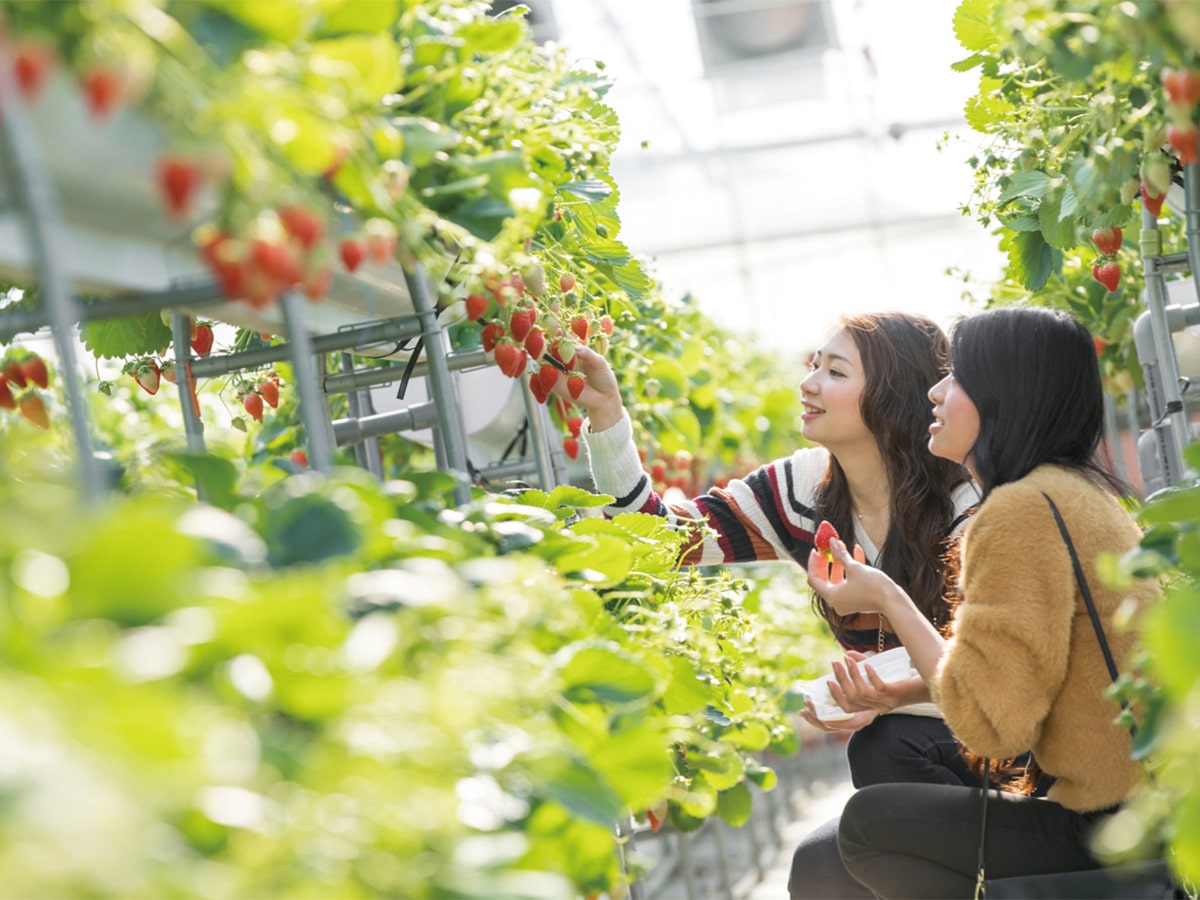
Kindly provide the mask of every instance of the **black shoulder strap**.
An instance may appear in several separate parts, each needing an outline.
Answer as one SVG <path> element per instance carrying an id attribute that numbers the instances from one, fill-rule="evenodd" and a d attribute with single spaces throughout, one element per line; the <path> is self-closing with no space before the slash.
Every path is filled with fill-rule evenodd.
<path id="1" fill-rule="evenodd" d="M 1068 530 L 1059 510 L 1047 493 L 1042 492 L 1052 511 L 1071 558 L 1076 578 L 1083 596 L 1111 678 L 1115 681 L 1118 677 L 1118 671 L 1106 638 L 1104 630 L 1090 591 L 1079 559 Z"/>

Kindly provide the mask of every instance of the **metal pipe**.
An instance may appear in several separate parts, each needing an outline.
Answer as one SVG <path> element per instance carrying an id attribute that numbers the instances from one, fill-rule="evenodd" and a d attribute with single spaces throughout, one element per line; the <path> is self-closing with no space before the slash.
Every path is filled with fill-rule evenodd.
<path id="1" fill-rule="evenodd" d="M 405 278 L 416 313 L 421 322 L 426 356 L 429 366 L 428 376 L 431 396 L 437 403 L 439 426 L 437 430 L 444 445 L 447 468 L 464 476 L 453 490 L 455 502 L 462 505 L 470 501 L 470 490 L 465 478 L 468 468 L 465 433 L 455 385 L 447 364 L 448 338 L 439 325 L 422 266 L 416 262 L 411 273 L 405 268 Z"/>
<path id="2" fill-rule="evenodd" d="M 399 380 L 405 368 L 404 363 L 385 366 L 366 367 L 326 378 L 323 386 L 326 394 L 346 393 L 366 387 L 389 384 Z M 481 349 L 447 354 L 446 360 L 448 368 L 452 371 L 460 371 L 490 365 L 486 353 Z M 413 368 L 411 376 L 418 377 L 426 375 L 430 369 L 427 361 L 418 361 Z"/>
<path id="3" fill-rule="evenodd" d="M 1161 415 L 1162 421 L 1153 424 L 1160 432 L 1163 455 L 1162 464 L 1167 485 L 1175 483 L 1183 474 L 1183 452 L 1186 445 L 1188 429 L 1180 388 L 1179 374 L 1165 311 L 1166 301 L 1165 283 L 1159 267 L 1161 240 L 1155 217 L 1143 207 L 1143 230 L 1141 236 L 1145 282 L 1145 303 L 1149 313 L 1164 405 Z"/>
<path id="4" fill-rule="evenodd" d="M 289 352 L 293 377 L 299 398 L 301 416 L 305 426 L 309 464 L 316 471 L 329 472 L 333 464 L 333 449 L 327 429 L 328 413 L 322 409 L 325 403 L 313 365 L 315 355 L 314 342 L 308 333 L 304 318 L 304 299 L 298 291 L 290 290 L 282 294 L 281 303 L 288 340 L 286 347 Z"/>
<path id="5" fill-rule="evenodd" d="M 78 319 L 78 312 L 62 262 L 66 257 L 54 183 L 45 169 L 34 129 L 23 100 L 17 93 L 8 74 L 11 70 L 8 59 L 4 58 L 0 67 L 0 138 L 26 212 L 30 245 L 37 263 L 42 304 L 52 330 L 76 446 L 78 470 L 85 496 L 94 503 L 105 493 L 106 485 L 93 451 L 75 347 L 74 324 Z"/>
<path id="6" fill-rule="evenodd" d="M 1186 234 L 1187 257 L 1198 295 L 1200 295 L 1200 180 L 1197 176 L 1197 164 L 1190 163 L 1183 166 L 1185 204 L 1184 215 Z"/>
<path id="7" fill-rule="evenodd" d="M 340 419 L 333 422 L 333 431 L 337 445 L 341 447 L 361 442 L 369 438 L 401 432 L 420 430 L 436 426 L 438 417 L 437 405 L 432 400 L 419 404 L 415 404 L 404 409 L 357 418 Z"/>
<path id="8" fill-rule="evenodd" d="M 345 329 L 332 333 L 309 338 L 305 335 L 314 353 L 324 353 L 357 348 L 381 342 L 400 340 L 415 336 L 420 333 L 420 322 L 414 317 L 405 317 Z M 192 363 L 193 374 L 199 377 L 214 377 L 245 369 L 250 369 L 289 359 L 291 355 L 287 342 L 253 350 L 211 357 Z"/>
<path id="9" fill-rule="evenodd" d="M 176 308 L 172 314 L 173 343 L 176 366 L 176 379 L 188 448 L 194 453 L 204 453 L 206 449 L 203 434 L 204 426 L 193 404 L 196 389 L 190 369 L 191 357 L 191 318 Z"/>
<path id="10" fill-rule="evenodd" d="M 530 474 L 537 471 L 536 461 L 526 458 L 513 461 L 495 464 L 478 471 L 478 475 L 483 479 L 492 480 Z"/>
<path id="11" fill-rule="evenodd" d="M 89 304 L 83 303 L 76 298 L 76 312 L 78 322 L 89 322 L 138 315 L 213 301 L 222 295 L 216 282 L 206 282 L 176 287 L 159 292 L 137 294 Z M 0 341 L 7 341 L 17 334 L 24 332 L 32 333 L 50 324 L 47 313 L 42 309 L 24 309 L 0 313 Z"/>

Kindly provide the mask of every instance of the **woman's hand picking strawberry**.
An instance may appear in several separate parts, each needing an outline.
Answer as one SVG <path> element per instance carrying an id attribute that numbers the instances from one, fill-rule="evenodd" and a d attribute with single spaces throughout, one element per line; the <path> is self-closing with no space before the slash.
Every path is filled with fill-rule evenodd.
<path id="1" fill-rule="evenodd" d="M 566 372 L 566 377 L 560 377 L 552 388 L 553 393 L 587 410 L 593 431 L 603 431 L 620 421 L 624 412 L 623 403 L 616 378 L 607 360 L 599 354 L 583 346 L 575 348 L 572 369 Z M 571 376 L 581 377 L 584 383 L 581 391 L 573 396 L 571 392 Z"/>

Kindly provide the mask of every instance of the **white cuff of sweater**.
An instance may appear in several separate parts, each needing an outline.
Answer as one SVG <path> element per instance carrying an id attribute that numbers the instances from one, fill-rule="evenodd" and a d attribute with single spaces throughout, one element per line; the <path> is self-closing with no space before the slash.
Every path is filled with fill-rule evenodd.
<path id="1" fill-rule="evenodd" d="M 611 494 L 618 498 L 628 495 L 636 486 L 643 474 L 643 470 L 633 438 L 632 423 L 626 410 L 618 422 L 602 432 L 591 432 L 590 422 L 585 422 L 581 432 L 588 455 L 593 478 L 598 492 Z"/>

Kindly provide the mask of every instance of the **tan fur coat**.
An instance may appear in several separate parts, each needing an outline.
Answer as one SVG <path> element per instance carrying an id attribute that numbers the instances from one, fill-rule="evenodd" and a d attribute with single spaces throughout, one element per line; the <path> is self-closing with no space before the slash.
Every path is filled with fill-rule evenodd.
<path id="1" fill-rule="evenodd" d="M 1101 809 L 1122 801 L 1139 781 L 1139 767 L 1131 761 L 1128 729 L 1113 723 L 1120 707 L 1103 696 L 1111 681 L 1066 548 L 1042 490 L 1055 501 L 1069 529 L 1119 669 L 1134 645 L 1134 635 L 1113 625 L 1113 614 L 1129 593 L 1106 588 L 1097 575 L 1096 558 L 1105 553 L 1122 554 L 1140 542 L 1140 530 L 1115 499 L 1083 475 L 1046 464 L 1019 481 L 994 489 L 967 527 L 962 548 L 961 584 L 963 599 L 955 615 L 953 634 L 931 690 L 951 729 L 971 751 L 993 758 L 1010 758 L 1032 748 L 1042 769 L 1057 778 L 1048 798 L 1078 812 Z M 1155 595 L 1155 586 L 1142 583 L 1133 593 L 1142 605 Z"/>

